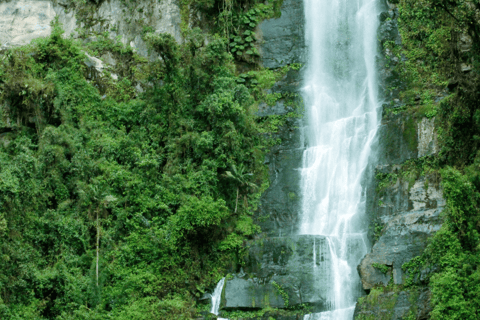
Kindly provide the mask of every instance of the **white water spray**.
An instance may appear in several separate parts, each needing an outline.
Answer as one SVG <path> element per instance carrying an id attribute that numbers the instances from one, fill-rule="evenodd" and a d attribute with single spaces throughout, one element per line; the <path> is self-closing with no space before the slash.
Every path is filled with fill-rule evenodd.
<path id="1" fill-rule="evenodd" d="M 226 278 L 222 278 L 218 283 L 212 295 L 211 300 L 212 305 L 210 313 L 217 315 L 219 314 L 219 310 L 221 301 L 221 295 L 223 290 L 225 279 Z"/>
<path id="2" fill-rule="evenodd" d="M 303 92 L 308 122 L 306 134 L 309 147 L 304 153 L 301 185 L 303 198 L 300 234 L 323 236 L 326 240 L 330 258 L 326 268 L 316 268 L 317 258 L 314 245 L 314 273 L 323 272 L 315 277 L 323 282 L 318 284 L 326 289 L 326 306 L 330 311 L 306 316 L 305 319 L 337 320 L 352 319 L 356 301 L 361 292 L 360 281 L 356 267 L 367 251 L 365 215 L 365 194 L 362 185 L 379 122 L 376 71 L 375 67 L 377 18 L 377 0 L 304 0 L 306 20 L 306 43 L 309 51 Z"/>

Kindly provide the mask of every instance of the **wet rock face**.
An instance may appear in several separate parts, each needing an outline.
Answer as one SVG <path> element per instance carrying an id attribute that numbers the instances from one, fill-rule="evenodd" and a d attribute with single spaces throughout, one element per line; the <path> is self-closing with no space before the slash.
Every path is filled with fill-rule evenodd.
<path id="1" fill-rule="evenodd" d="M 263 37 L 264 43 L 261 48 L 261 53 L 264 67 L 269 68 L 277 68 L 294 63 L 303 63 L 305 58 L 304 24 L 305 26 L 304 15 L 303 1 L 295 0 L 284 0 L 281 10 L 281 17 L 264 21 L 260 24 L 259 28 Z"/>
<path id="2" fill-rule="evenodd" d="M 406 84 L 397 72 L 396 67 L 401 60 L 390 51 L 383 46 L 388 42 L 393 42 L 398 46 L 402 44 L 402 42 L 398 28 L 398 24 L 397 19 L 399 15 L 398 10 L 395 5 L 391 4 L 390 5 L 384 4 L 384 10 L 386 10 L 379 15 L 380 25 L 378 30 L 379 50 L 382 54 L 377 57 L 379 76 L 379 83 L 381 95 L 386 103 L 383 106 L 384 111 L 389 108 L 402 106 L 398 95 L 406 86 Z"/>
<path id="3" fill-rule="evenodd" d="M 300 203 L 300 174 L 298 170 L 302 165 L 302 157 L 305 146 L 302 135 L 303 120 L 298 118 L 289 118 L 285 126 L 272 139 L 280 139 L 281 143 L 272 148 L 264 161 L 269 167 L 270 187 L 262 197 L 260 206 L 256 216 L 258 222 L 266 236 L 279 237 L 297 233 Z M 281 10 L 281 17 L 262 22 L 259 27 L 264 41 L 261 48 L 263 65 L 268 68 L 277 68 L 293 63 L 303 63 L 305 49 L 304 40 L 304 16 L 302 0 L 284 0 Z M 290 70 L 284 79 L 276 83 L 268 93 L 299 94 L 302 81 L 300 71 Z M 295 110 L 288 106 L 284 100 L 279 100 L 275 106 L 259 105 L 258 116 L 284 115 Z M 303 104 L 299 99 L 298 104 Z"/>
<path id="4" fill-rule="evenodd" d="M 391 115 L 382 119 L 382 123 L 377 133 L 380 147 L 380 151 L 378 155 L 377 164 L 382 165 L 400 164 L 410 159 L 417 158 L 418 152 L 418 137 L 416 120 L 413 117 L 400 114 L 398 115 Z"/>
<path id="5" fill-rule="evenodd" d="M 322 310 L 325 306 L 325 299 L 328 288 L 325 286 L 329 271 L 328 265 L 332 262 L 326 238 L 319 236 L 293 236 L 291 237 L 266 238 L 252 242 L 244 269 L 232 279 L 226 281 L 224 292 L 224 308 L 229 309 L 235 308 L 250 309 L 271 307 L 276 308 L 282 308 L 305 304 L 312 306 L 316 310 Z M 314 275 L 314 267 L 326 271 L 319 277 Z"/>
<path id="6" fill-rule="evenodd" d="M 301 118 L 288 118 L 286 124 L 272 139 L 280 139 L 281 143 L 273 147 L 265 158 L 265 164 L 269 167 L 270 187 L 262 196 L 261 202 L 256 217 L 258 223 L 261 227 L 263 232 L 269 236 L 285 236 L 296 233 L 297 229 L 301 197 L 300 196 L 300 174 L 298 170 L 302 165 L 302 157 L 304 149 L 304 144 L 301 129 L 303 125 Z M 278 82 L 271 90 L 272 93 L 284 93 L 288 92 L 295 93 L 299 88 L 300 80 L 300 75 L 298 71 L 291 70 L 284 79 Z M 280 99 L 275 106 L 260 106 L 257 115 L 261 116 L 280 115 L 284 115 L 295 110 L 284 101 Z"/>
<path id="7" fill-rule="evenodd" d="M 435 118 L 426 118 L 416 119 L 413 115 L 397 114 L 399 115 L 392 114 L 383 117 L 381 125 L 377 133 L 379 141 L 380 151 L 378 155 L 377 164 L 383 166 L 388 165 L 401 164 L 408 160 L 436 154 L 439 150 L 438 145 L 437 135 L 435 127 Z"/>
<path id="8" fill-rule="evenodd" d="M 249 251 L 243 269 L 232 279 L 226 281 L 224 292 L 224 309 L 251 309 L 272 307 L 277 308 L 293 307 L 302 305 L 310 307 L 310 312 L 318 312 L 325 311 L 328 306 L 327 297 L 332 289 L 330 280 L 335 270 L 331 270 L 332 258 L 328 240 L 324 236 L 302 235 L 295 236 L 259 239 L 251 242 Z M 365 245 L 362 237 L 351 239 L 346 249 L 353 254 L 357 253 L 357 257 L 351 257 L 358 260 L 362 258 L 360 249 Z"/>

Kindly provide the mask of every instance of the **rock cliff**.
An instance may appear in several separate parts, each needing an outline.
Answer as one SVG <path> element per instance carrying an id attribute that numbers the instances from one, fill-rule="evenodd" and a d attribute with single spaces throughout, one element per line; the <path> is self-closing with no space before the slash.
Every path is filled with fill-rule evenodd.
<path id="1" fill-rule="evenodd" d="M 127 44 L 136 49 L 139 54 L 147 56 L 148 52 L 147 46 L 140 36 L 145 28 L 158 33 L 170 33 L 178 42 L 182 40 L 180 25 L 181 21 L 180 9 L 176 1 L 172 0 L 153 1 L 143 0 L 132 3 L 118 0 L 113 0 L 97 2 L 88 2 L 84 4 L 67 0 L 19 0 L 17 1 L 8 1 L 0 3 L 0 44 L 4 47 L 24 45 L 36 38 L 48 36 L 51 31 L 50 23 L 56 17 L 63 25 L 66 36 L 78 37 L 79 35 L 86 36 L 109 32 L 109 36 L 113 39 L 119 36 L 122 43 Z"/>

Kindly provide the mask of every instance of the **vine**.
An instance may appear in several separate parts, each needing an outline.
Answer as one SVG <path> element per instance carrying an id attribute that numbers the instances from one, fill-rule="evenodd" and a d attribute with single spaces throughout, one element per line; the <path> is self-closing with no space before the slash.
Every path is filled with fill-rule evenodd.
<path id="1" fill-rule="evenodd" d="M 272 284 L 276 289 L 277 291 L 280 295 L 284 301 L 284 304 L 287 309 L 289 305 L 289 297 L 287 293 L 277 282 L 273 281 L 272 280 Z"/>

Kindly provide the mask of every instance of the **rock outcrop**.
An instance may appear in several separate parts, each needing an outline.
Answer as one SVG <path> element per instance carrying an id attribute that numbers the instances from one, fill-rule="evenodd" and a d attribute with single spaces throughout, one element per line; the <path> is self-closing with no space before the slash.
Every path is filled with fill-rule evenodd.
<path id="1" fill-rule="evenodd" d="M 383 191 L 383 195 L 379 200 L 377 216 L 383 226 L 383 230 L 378 240 L 374 245 L 371 251 L 361 262 L 359 269 L 364 289 L 369 290 L 378 285 L 387 286 L 392 279 L 394 284 L 400 285 L 405 283 L 405 275 L 401 266 L 416 256 L 420 255 L 425 247 L 428 238 L 440 228 L 441 224 L 440 214 L 445 206 L 445 202 L 438 184 L 427 183 L 427 177 L 421 177 L 410 187 L 409 182 L 399 179 L 390 187 Z M 373 265 L 379 265 L 388 266 L 388 272 L 384 273 Z"/>
<path id="2" fill-rule="evenodd" d="M 224 296 L 224 308 L 229 309 L 236 308 L 247 309 L 264 308 L 307 307 L 311 310 L 318 312 L 324 310 L 328 307 L 326 297 L 330 288 L 326 287 L 327 279 L 333 276 L 330 266 L 332 257 L 326 238 L 321 236 L 304 235 L 286 237 L 266 238 L 252 241 L 246 261 L 241 273 L 237 274 L 234 278 L 226 281 Z M 349 252 L 363 252 L 357 248 L 363 245 L 362 237 L 351 242 L 348 248 Z M 317 270 L 323 271 L 317 274 Z"/>
<path id="3" fill-rule="evenodd" d="M 50 23 L 56 15 L 54 8 L 54 4 L 50 1 L 42 1 L 22 0 L 24 1 L 0 2 L 0 45 L 5 46 L 18 46 L 30 43 L 34 38 L 45 37 L 49 35 L 51 31 Z"/>
<path id="4" fill-rule="evenodd" d="M 149 55 L 147 46 L 141 37 L 142 31 L 146 28 L 153 32 L 172 34 L 178 42 L 182 41 L 180 25 L 181 21 L 180 8 L 175 0 L 150 1 L 146 0 L 135 1 L 134 5 L 128 2 L 117 0 L 102 1 L 93 11 L 88 7 L 84 8 L 73 1 L 67 0 L 19 0 L 0 3 L 0 44 L 4 47 L 18 46 L 28 44 L 34 39 L 47 36 L 51 33 L 51 22 L 56 16 L 62 24 L 65 31 L 65 36 L 77 36 L 88 29 L 88 34 L 108 32 L 111 38 L 120 37 L 121 42 L 135 48 L 139 54 L 145 56 Z"/>

